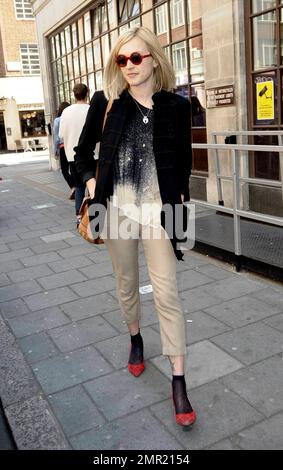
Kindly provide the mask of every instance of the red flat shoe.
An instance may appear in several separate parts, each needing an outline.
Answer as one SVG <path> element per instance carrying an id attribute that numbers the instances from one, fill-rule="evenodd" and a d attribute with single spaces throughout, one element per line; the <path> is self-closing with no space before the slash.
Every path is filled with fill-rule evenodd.
<path id="1" fill-rule="evenodd" d="M 143 362 L 139 364 L 134 364 L 128 363 L 128 370 L 133 376 L 138 377 L 142 374 L 145 369 L 145 365 L 143 360 Z"/>

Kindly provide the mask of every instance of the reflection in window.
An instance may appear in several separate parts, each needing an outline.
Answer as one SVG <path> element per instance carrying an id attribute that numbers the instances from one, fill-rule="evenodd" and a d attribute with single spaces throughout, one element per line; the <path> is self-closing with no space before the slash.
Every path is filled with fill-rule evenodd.
<path id="1" fill-rule="evenodd" d="M 201 2 L 198 0 L 186 0 L 187 2 L 187 12 L 188 18 L 187 18 L 189 29 L 189 33 L 190 35 L 201 34 L 202 32 L 202 19 Z"/>
<path id="2" fill-rule="evenodd" d="M 188 84 L 188 74 L 187 63 L 186 48 L 186 44 L 184 40 L 183 42 L 176 44 L 173 45 L 172 48 L 173 63 L 174 69 L 176 73 L 176 82 L 177 86 L 180 85 Z"/>
<path id="3" fill-rule="evenodd" d="M 95 84 L 94 75 L 92 72 L 88 77 L 89 94 L 90 98 L 91 98 L 95 91 Z"/>
<path id="4" fill-rule="evenodd" d="M 275 22 L 276 16 L 275 12 L 271 12 L 272 20 L 267 18 L 267 15 L 263 15 L 253 18 L 253 32 L 254 54 L 254 69 L 257 70 L 264 68 L 276 66 L 277 64 L 276 32 L 276 26 Z M 264 23 L 261 21 L 264 16 L 266 19 Z"/>
<path id="5" fill-rule="evenodd" d="M 71 33 L 70 28 L 69 26 L 65 28 L 65 33 L 66 47 L 66 51 L 69 52 L 72 50 L 71 37 Z"/>
<path id="6" fill-rule="evenodd" d="M 185 21 L 184 16 L 184 0 L 171 0 L 170 4 L 171 16 L 171 24 L 172 28 L 176 28 L 176 27 L 184 25 Z"/>
<path id="7" fill-rule="evenodd" d="M 83 47 L 79 49 L 80 65 L 81 71 L 81 75 L 85 75 L 86 73 L 86 66 L 85 51 L 84 47 Z"/>
<path id="8" fill-rule="evenodd" d="M 140 10 L 139 0 L 119 0 L 118 7 L 119 24 L 130 19 L 139 14 Z"/>
<path id="9" fill-rule="evenodd" d="M 167 7 L 166 3 L 155 9 L 156 25 L 157 36 L 165 33 L 168 31 L 168 18 Z"/>
<path id="10" fill-rule="evenodd" d="M 103 35 L 101 39 L 101 45 L 102 51 L 103 65 L 105 66 L 107 62 L 108 56 L 109 58 L 110 51 L 108 35 Z"/>
<path id="11" fill-rule="evenodd" d="M 91 30 L 91 23 L 90 12 L 89 12 L 84 15 L 84 24 L 85 36 L 85 40 L 86 42 L 90 41 L 92 37 Z"/>
<path id="12" fill-rule="evenodd" d="M 203 43 L 202 36 L 198 36 L 190 40 L 190 72 L 191 82 L 203 81 L 204 79 L 204 66 L 203 47 Z"/>
<path id="13" fill-rule="evenodd" d="M 95 69 L 97 69 L 101 68 L 101 60 L 100 49 L 100 45 L 99 40 L 95 40 L 97 41 L 94 41 L 93 46 L 94 59 Z"/>
<path id="14" fill-rule="evenodd" d="M 78 51 L 74 51 L 73 54 L 74 71 L 74 76 L 77 77 L 80 75 L 79 60 Z"/>
<path id="15" fill-rule="evenodd" d="M 78 46 L 77 31 L 77 26 L 75 22 L 72 26 L 72 34 L 73 48 L 76 48 Z"/>
<path id="16" fill-rule="evenodd" d="M 90 45 L 86 46 L 86 52 L 87 66 L 87 70 L 88 72 L 92 72 L 94 70 L 93 61 L 92 44 L 88 44 Z"/>
<path id="17" fill-rule="evenodd" d="M 68 54 L 67 59 L 68 65 L 69 79 L 73 79 L 74 77 L 73 67 L 72 54 Z"/>
<path id="18" fill-rule="evenodd" d="M 103 88 L 103 78 L 102 71 L 100 71 L 96 73 L 96 90 L 102 90 Z"/>
<path id="19" fill-rule="evenodd" d="M 276 6 L 276 0 L 252 0 L 253 8 L 253 13 L 255 13 L 266 10 L 272 8 Z"/>

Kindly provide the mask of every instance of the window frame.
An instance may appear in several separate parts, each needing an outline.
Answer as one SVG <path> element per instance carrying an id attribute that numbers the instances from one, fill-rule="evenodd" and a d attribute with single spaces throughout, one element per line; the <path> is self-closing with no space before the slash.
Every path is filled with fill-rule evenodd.
<path id="1" fill-rule="evenodd" d="M 32 6 L 29 1 L 27 0 L 14 0 L 14 4 L 15 14 L 16 20 L 23 21 L 35 21 L 35 19 L 33 13 Z M 19 8 L 23 10 L 23 16 L 17 16 L 21 13 L 18 12 Z M 24 7 L 29 8 L 27 9 L 31 11 L 31 13 L 27 12 Z M 28 2 L 30 5 L 30 7 L 26 6 Z"/>

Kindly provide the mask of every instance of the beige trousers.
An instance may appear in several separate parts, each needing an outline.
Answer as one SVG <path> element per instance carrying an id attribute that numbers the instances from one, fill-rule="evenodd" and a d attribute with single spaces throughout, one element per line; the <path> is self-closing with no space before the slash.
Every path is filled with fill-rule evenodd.
<path id="1" fill-rule="evenodd" d="M 124 239 L 116 232 L 115 238 L 104 238 L 105 243 L 110 255 L 116 280 L 118 298 L 124 320 L 129 324 L 140 320 L 141 314 L 139 291 L 139 268 L 138 264 L 139 248 L 139 241 L 141 241 L 146 259 L 149 274 L 153 289 L 154 300 L 159 319 L 163 355 L 169 356 L 178 356 L 186 354 L 185 331 L 185 324 L 177 289 L 176 274 L 176 258 L 170 240 L 162 227 L 156 228 L 150 227 L 150 237 L 148 237 L 148 226 L 137 224 L 137 233 L 135 238 Z M 119 222 L 127 220 L 125 216 L 119 215 Z"/>

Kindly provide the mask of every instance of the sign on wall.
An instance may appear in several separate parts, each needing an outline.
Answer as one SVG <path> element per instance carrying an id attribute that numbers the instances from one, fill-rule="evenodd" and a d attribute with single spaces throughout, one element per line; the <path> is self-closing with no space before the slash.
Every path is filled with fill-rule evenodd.
<path id="1" fill-rule="evenodd" d="M 234 89 L 234 85 L 227 85 L 229 86 L 216 87 L 211 89 L 207 89 L 206 92 L 207 104 L 207 108 L 213 108 L 225 106 L 230 106 L 235 104 Z"/>
<path id="2" fill-rule="evenodd" d="M 275 104 L 274 83 L 273 79 L 268 81 L 258 82 L 256 84 L 257 108 L 257 121 L 275 120 Z"/>

